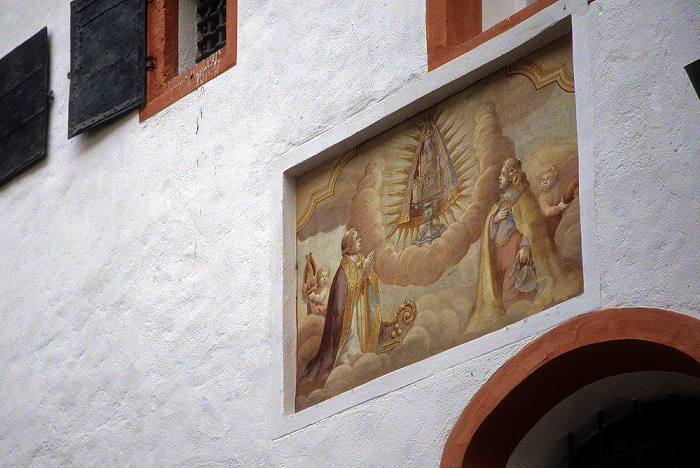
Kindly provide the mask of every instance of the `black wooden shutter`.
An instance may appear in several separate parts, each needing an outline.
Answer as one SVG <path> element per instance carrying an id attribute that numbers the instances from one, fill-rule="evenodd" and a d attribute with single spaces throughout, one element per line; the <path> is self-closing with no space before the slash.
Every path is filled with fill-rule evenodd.
<path id="1" fill-rule="evenodd" d="M 685 69 L 694 88 L 699 98 L 700 98 L 700 60 L 696 60 L 696 61 L 686 66 Z"/>
<path id="2" fill-rule="evenodd" d="M 146 0 L 76 0 L 71 3 L 71 61 L 68 138 L 71 138 L 81 132 L 105 121 L 135 108 L 145 102 L 145 30 Z"/>
<path id="3" fill-rule="evenodd" d="M 47 29 L 43 27 L 41 31 L 16 48 L 0 60 L 0 125 L 0 184 L 4 182 L 24 169 L 43 158 L 46 154 L 48 115 L 48 42 Z"/>

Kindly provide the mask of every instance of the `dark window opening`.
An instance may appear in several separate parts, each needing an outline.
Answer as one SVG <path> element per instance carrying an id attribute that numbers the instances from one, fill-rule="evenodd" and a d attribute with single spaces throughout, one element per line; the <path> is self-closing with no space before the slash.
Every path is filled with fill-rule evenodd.
<path id="1" fill-rule="evenodd" d="M 200 38 L 197 43 L 199 54 L 195 62 L 200 62 L 208 57 L 218 50 L 224 47 L 226 43 L 226 0 L 198 0 L 197 12 L 198 16 L 197 28 Z"/>

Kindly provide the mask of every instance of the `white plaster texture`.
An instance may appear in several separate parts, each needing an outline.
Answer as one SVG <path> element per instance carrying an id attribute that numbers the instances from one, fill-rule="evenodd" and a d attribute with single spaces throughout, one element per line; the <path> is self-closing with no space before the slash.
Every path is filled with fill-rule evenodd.
<path id="1" fill-rule="evenodd" d="M 55 95 L 50 114 L 47 160 L 0 188 L 0 273 L 0 466 L 241 466 L 437 466 L 448 433 L 467 402 L 494 371 L 543 331 L 573 316 L 599 308 L 625 305 L 661 307 L 699 317 L 697 247 L 700 104 L 682 67 L 700 57 L 700 4 L 695 0 L 559 2 L 518 27 L 430 74 L 425 63 L 425 2 L 238 2 L 238 64 L 142 124 L 134 112 L 70 140 L 66 140 L 69 60 L 69 6 L 65 0 L 4 0 L 0 5 L 0 56 L 48 25 L 51 56 L 50 86 Z M 535 317 L 372 382 L 322 404 L 317 410 L 286 416 L 283 341 L 294 332 L 283 328 L 284 292 L 284 223 L 289 221 L 289 178 L 282 177 L 361 141 L 468 84 L 518 53 L 521 42 L 533 44 L 539 31 L 572 14 L 581 166 L 591 170 L 580 177 L 589 188 L 581 203 L 585 208 L 586 295 Z"/>
<path id="2" fill-rule="evenodd" d="M 700 168 L 700 104 L 683 67 L 698 59 L 700 2 L 681 0 L 665 2 L 652 2 L 642 7 L 637 2 L 593 2 L 589 14 L 591 32 L 599 39 L 592 50 L 592 87 L 596 90 L 595 115 L 596 192 L 603 303 L 608 306 L 641 304 L 689 312 L 698 310 L 697 282 L 700 272 L 695 234 L 700 204 L 697 196 Z"/>

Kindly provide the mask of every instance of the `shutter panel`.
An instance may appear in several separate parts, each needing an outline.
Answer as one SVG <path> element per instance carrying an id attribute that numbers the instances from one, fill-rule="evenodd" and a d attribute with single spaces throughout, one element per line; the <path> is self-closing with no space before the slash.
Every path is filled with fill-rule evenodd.
<path id="1" fill-rule="evenodd" d="M 43 27 L 41 31 L 16 48 L 0 60 L 0 144 L 0 185 L 24 169 L 45 157 L 46 151 L 48 116 L 48 44 L 47 29 Z"/>
<path id="2" fill-rule="evenodd" d="M 696 61 L 686 66 L 685 69 L 694 88 L 699 98 L 700 98 L 700 60 L 696 60 Z"/>
<path id="3" fill-rule="evenodd" d="M 68 137 L 72 137 L 83 131 L 137 107 L 145 102 L 145 14 L 146 0 L 76 0 L 71 3 L 71 60 Z"/>

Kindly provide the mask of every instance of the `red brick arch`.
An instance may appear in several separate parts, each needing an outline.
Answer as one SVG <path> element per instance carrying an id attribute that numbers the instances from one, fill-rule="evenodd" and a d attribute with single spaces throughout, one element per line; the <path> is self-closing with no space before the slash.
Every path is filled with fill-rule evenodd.
<path id="1" fill-rule="evenodd" d="M 623 308 L 598 311 L 572 319 L 545 333 L 527 346 L 500 368 L 473 397 L 461 414 L 446 441 L 440 466 L 444 468 L 472 467 L 485 468 L 505 467 L 510 456 L 520 441 L 542 416 L 562 400 L 584 386 L 604 378 L 628 372 L 655 371 L 669 371 L 700 377 L 700 320 L 666 310 L 646 308 Z"/>

